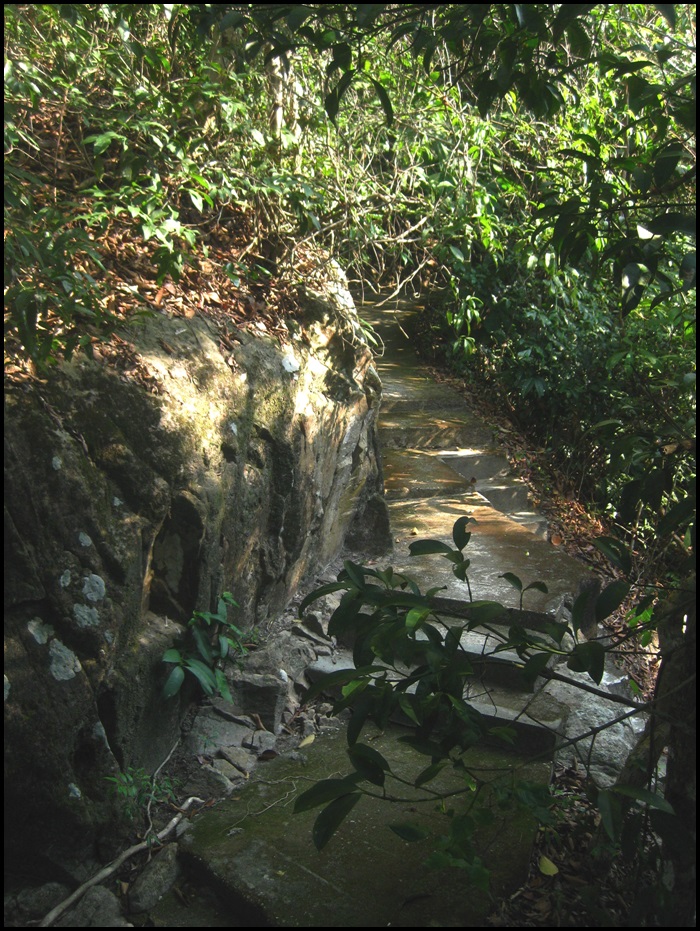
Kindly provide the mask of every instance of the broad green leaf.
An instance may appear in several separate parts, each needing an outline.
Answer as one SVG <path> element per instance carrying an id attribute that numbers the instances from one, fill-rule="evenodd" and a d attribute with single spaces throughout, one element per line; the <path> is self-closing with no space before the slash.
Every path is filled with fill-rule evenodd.
<path id="1" fill-rule="evenodd" d="M 461 551 L 468 543 L 471 537 L 471 533 L 465 530 L 469 523 L 476 523 L 475 519 L 470 517 L 461 517 L 453 524 L 452 535 L 455 546 Z"/>
<path id="2" fill-rule="evenodd" d="M 595 608 L 596 620 L 600 621 L 608 617 L 620 606 L 627 596 L 630 590 L 630 585 L 623 580 L 616 580 L 608 585 L 597 598 Z"/>
<path id="3" fill-rule="evenodd" d="M 672 29 L 675 29 L 676 25 L 676 14 L 675 5 L 671 4 L 652 4 L 662 15 Z"/>
<path id="4" fill-rule="evenodd" d="M 216 681 L 213 670 L 201 661 L 193 658 L 188 658 L 185 662 L 185 666 L 198 680 L 202 688 L 207 695 L 213 695 L 216 691 Z"/>
<path id="5" fill-rule="evenodd" d="M 405 823 L 389 824 L 390 829 L 402 839 L 408 842 L 417 842 L 425 839 L 430 836 L 430 832 L 423 828 L 410 823 Z"/>
<path id="6" fill-rule="evenodd" d="M 399 742 L 408 744 L 413 749 L 420 754 L 432 757 L 437 761 L 447 756 L 439 744 L 411 735 L 407 735 L 399 738 Z"/>
<path id="7" fill-rule="evenodd" d="M 622 818 L 622 811 L 620 800 L 614 797 L 611 791 L 603 790 L 598 793 L 596 803 L 601 815 L 601 820 L 604 828 L 608 836 L 612 842 L 616 843 L 619 837 Z"/>
<path id="8" fill-rule="evenodd" d="M 548 594 L 548 587 L 544 582 L 540 581 L 536 581 L 529 584 L 523 589 L 523 593 L 529 590 L 536 590 L 544 594 Z"/>
<path id="9" fill-rule="evenodd" d="M 696 286 L 696 255 L 694 251 L 685 255 L 681 263 L 679 271 L 681 279 L 683 283 L 682 287 L 683 291 L 689 290 Z"/>
<path id="10" fill-rule="evenodd" d="M 675 814 L 673 807 L 665 798 L 643 787 L 639 787 L 623 785 L 615 785 L 609 791 L 634 799 L 648 805 L 652 808 L 671 814 Z"/>
<path id="11" fill-rule="evenodd" d="M 365 666 L 358 669 L 343 669 L 338 671 L 324 676 L 308 690 L 305 697 L 307 701 L 324 692 L 346 684 L 357 679 L 366 679 L 376 672 L 386 672 L 385 667 L 379 666 Z"/>
<path id="12" fill-rule="evenodd" d="M 552 657 L 552 653 L 538 653 L 528 659 L 521 671 L 522 675 L 529 687 L 532 687 L 535 681 L 546 667 Z"/>
<path id="13" fill-rule="evenodd" d="M 410 630 L 414 630 L 420 626 L 431 613 L 431 609 L 420 609 L 414 608 L 407 613 L 405 621 L 406 628 Z"/>
<path id="14" fill-rule="evenodd" d="M 469 604 L 468 609 L 469 629 L 473 629 L 476 626 L 488 623 L 504 616 L 506 612 L 506 608 L 498 602 L 488 601 L 475 601 Z"/>
<path id="15" fill-rule="evenodd" d="M 167 700 L 179 692 L 185 677 L 185 673 L 183 667 L 178 665 L 173 668 L 165 683 L 163 690 L 163 697 Z"/>
<path id="16" fill-rule="evenodd" d="M 450 554 L 454 552 L 450 546 L 440 541 L 427 539 L 412 542 L 409 546 L 409 551 L 411 556 L 419 556 L 431 554 Z"/>
<path id="17" fill-rule="evenodd" d="M 389 765 L 382 755 L 373 748 L 361 743 L 354 743 L 347 751 L 353 765 L 360 774 L 371 783 L 382 786 L 385 780 L 385 773 L 390 771 Z"/>
<path id="18" fill-rule="evenodd" d="M 197 647 L 198 651 L 204 660 L 209 666 L 213 665 L 213 655 L 211 645 L 206 635 L 202 629 L 195 626 L 192 629 L 192 635 Z"/>
<path id="19" fill-rule="evenodd" d="M 328 803 L 341 796 L 346 795 L 356 789 L 357 773 L 345 777 L 326 779 L 318 782 L 309 789 L 297 797 L 294 806 L 294 813 L 300 813 Z"/>
<path id="20" fill-rule="evenodd" d="M 328 594 L 341 590 L 347 589 L 348 585 L 345 581 L 340 581 L 333 583 L 329 583 L 316 589 L 303 599 L 299 607 L 298 615 L 301 619 L 306 608 L 315 601 Z"/>
<path id="21" fill-rule="evenodd" d="M 404 713 L 416 724 L 419 726 L 420 722 L 415 710 L 413 702 L 413 696 L 402 693 L 399 697 L 399 706 Z"/>
<path id="22" fill-rule="evenodd" d="M 348 88 L 357 72 L 355 68 L 345 72 L 331 92 L 325 97 L 324 106 L 327 114 L 330 120 L 335 124 L 341 99 Z"/>
<path id="23" fill-rule="evenodd" d="M 442 770 L 447 765 L 448 760 L 444 759 L 434 763 L 433 763 L 420 772 L 414 781 L 414 786 L 418 788 L 436 778 Z"/>
<path id="24" fill-rule="evenodd" d="M 587 672 L 598 685 L 604 676 L 605 648 L 598 641 L 589 641 L 579 644 L 575 647 L 567 662 L 567 667 L 573 671 L 580 672 Z"/>
<path id="25" fill-rule="evenodd" d="M 515 573 L 507 572 L 498 577 L 504 579 L 512 586 L 518 591 L 522 592 L 523 588 L 522 582 L 519 577 L 514 574 Z"/>
<path id="26" fill-rule="evenodd" d="M 625 574 L 629 574 L 631 570 L 631 555 L 626 545 L 617 539 L 609 537 L 599 537 L 593 541 L 593 545 L 614 565 L 621 569 Z"/>
<path id="27" fill-rule="evenodd" d="M 227 679 L 222 669 L 215 669 L 215 675 L 216 685 L 218 693 L 227 701 L 232 704 L 233 698 L 231 694 Z"/>
<path id="28" fill-rule="evenodd" d="M 388 94 L 384 87 L 377 80 L 370 78 L 384 111 L 386 119 L 386 124 L 389 128 L 393 124 L 394 116 L 393 108 Z"/>
<path id="29" fill-rule="evenodd" d="M 182 663 L 183 659 L 181 654 L 178 650 L 174 649 L 168 649 L 164 654 L 161 661 L 168 663 Z"/>
<path id="30" fill-rule="evenodd" d="M 363 588 L 364 584 L 365 584 L 364 579 L 365 572 L 364 567 L 349 560 L 345 560 L 343 564 L 345 573 L 350 580 L 359 588 Z"/>
<path id="31" fill-rule="evenodd" d="M 512 746 L 516 744 L 517 733 L 514 728 L 507 726 L 499 726 L 488 729 L 488 734 L 497 738 Z"/>
<path id="32" fill-rule="evenodd" d="M 667 212 L 669 213 L 659 215 L 646 225 L 647 229 L 655 235 L 660 235 L 664 236 L 674 232 L 680 232 L 686 235 L 691 236 L 695 234 L 696 221 L 694 213 L 683 214 L 676 212 Z"/>
<path id="33" fill-rule="evenodd" d="M 313 826 L 312 837 L 317 850 L 322 850 L 345 818 L 361 798 L 361 793 L 351 793 L 338 798 L 320 813 Z"/>

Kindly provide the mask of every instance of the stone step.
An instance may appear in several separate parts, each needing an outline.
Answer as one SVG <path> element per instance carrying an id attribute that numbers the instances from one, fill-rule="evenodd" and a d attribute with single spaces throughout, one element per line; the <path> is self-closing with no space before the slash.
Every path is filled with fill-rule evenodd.
<path id="1" fill-rule="evenodd" d="M 529 490 L 526 484 L 519 479 L 507 477 L 499 480 L 483 480 L 475 482 L 475 490 L 485 497 L 494 508 L 507 514 L 521 512 L 528 509 L 529 503 Z"/>
<path id="2" fill-rule="evenodd" d="M 465 412 L 445 412 L 441 415 L 431 414 L 415 409 L 404 411 L 391 411 L 383 413 L 380 408 L 379 423 L 379 432 L 380 442 L 383 448 L 446 449 L 457 447 L 481 447 L 489 445 L 491 441 L 491 432 L 484 424 Z"/>
<path id="3" fill-rule="evenodd" d="M 489 449 L 458 448 L 439 452 L 439 457 L 454 470 L 469 480 L 474 479 L 478 482 L 492 480 L 510 475 L 511 471 L 510 462 L 506 456 L 494 450 Z"/>
<path id="4" fill-rule="evenodd" d="M 382 456 L 382 464 L 386 498 L 391 499 L 420 498 L 438 495 L 468 493 L 473 490 L 472 484 L 449 466 L 435 456 L 427 455 L 421 450 L 403 449 L 384 449 Z"/>

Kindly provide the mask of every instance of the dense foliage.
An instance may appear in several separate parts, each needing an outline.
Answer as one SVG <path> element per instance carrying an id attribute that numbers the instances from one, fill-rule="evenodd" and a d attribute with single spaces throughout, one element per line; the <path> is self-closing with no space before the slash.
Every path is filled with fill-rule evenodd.
<path id="1" fill-rule="evenodd" d="M 165 289 L 203 288 L 208 275 L 218 274 L 230 290 L 216 292 L 224 315 L 248 294 L 288 311 L 296 284 L 325 258 L 335 257 L 349 270 L 358 288 L 432 289 L 436 299 L 428 324 L 440 351 L 458 372 L 483 381 L 566 474 L 570 489 L 614 522 L 633 555 L 611 543 L 608 553 L 631 582 L 674 582 L 691 572 L 695 517 L 695 7 L 665 4 L 9 4 L 5 6 L 5 364 L 46 376 L 54 362 L 93 345 L 160 304 Z"/>
<path id="2" fill-rule="evenodd" d="M 311 5 L 37 5 L 6 6 L 5 119 L 6 330 L 11 344 L 41 367 L 108 332 L 135 301 L 121 300 L 111 283 L 130 256 L 145 252 L 158 286 L 192 272 L 228 248 L 229 262 L 218 262 L 235 285 L 267 285 L 274 275 L 298 281 L 309 247 L 338 257 L 364 286 L 391 283 L 443 289 L 438 315 L 432 322 L 443 350 L 459 370 L 481 373 L 523 426 L 565 466 L 571 488 L 654 549 L 682 556 L 691 509 L 681 502 L 694 492 L 695 258 L 690 243 L 694 228 L 695 158 L 693 7 L 666 5 Z"/>

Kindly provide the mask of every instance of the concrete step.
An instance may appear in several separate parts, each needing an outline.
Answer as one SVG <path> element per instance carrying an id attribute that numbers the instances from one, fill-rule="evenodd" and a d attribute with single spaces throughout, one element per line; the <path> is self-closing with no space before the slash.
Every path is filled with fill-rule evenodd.
<path id="1" fill-rule="evenodd" d="M 484 496 L 494 508 L 508 514 L 520 512 L 527 510 L 529 506 L 529 490 L 526 484 L 517 478 L 507 477 L 499 480 L 483 480 L 475 482 L 475 490 Z"/>
<path id="2" fill-rule="evenodd" d="M 473 490 L 472 483 L 456 472 L 441 460 L 420 450 L 399 448 L 383 450 L 382 463 L 386 498 L 391 499 L 420 498 L 438 495 L 468 493 Z"/>
<path id="3" fill-rule="evenodd" d="M 444 449 L 459 447 L 483 447 L 491 444 L 491 432 L 484 424 L 466 412 L 453 412 L 446 411 L 441 414 L 428 414 L 418 409 L 383 412 L 380 410 L 378 426 L 380 441 L 383 448 Z"/>
<path id="4" fill-rule="evenodd" d="M 510 475 L 511 471 L 510 462 L 504 454 L 492 449 L 457 448 L 455 449 L 440 451 L 439 457 L 454 470 L 469 480 L 474 479 L 478 482 L 492 480 Z"/>

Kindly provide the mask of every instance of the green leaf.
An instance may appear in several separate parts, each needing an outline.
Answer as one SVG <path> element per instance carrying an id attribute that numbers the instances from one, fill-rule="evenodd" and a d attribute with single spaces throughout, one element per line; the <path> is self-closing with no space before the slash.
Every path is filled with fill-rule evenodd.
<path id="1" fill-rule="evenodd" d="M 696 286 L 696 252 L 685 254 L 679 269 L 680 276 L 683 283 L 682 288 L 683 292 L 689 290 Z"/>
<path id="2" fill-rule="evenodd" d="M 361 798 L 360 793 L 351 793 L 338 798 L 320 813 L 313 826 L 312 837 L 317 850 L 322 850 L 345 818 Z"/>
<path id="3" fill-rule="evenodd" d="M 471 532 L 466 532 L 466 528 L 469 523 L 476 523 L 475 519 L 471 517 L 461 517 L 453 524 L 452 535 L 455 546 L 461 551 L 468 543 L 471 537 Z"/>
<path id="4" fill-rule="evenodd" d="M 610 840 L 615 844 L 618 840 L 622 821 L 622 811 L 620 800 L 613 795 L 611 791 L 604 790 L 599 792 L 597 797 L 596 804 L 600 812 L 603 826 Z"/>
<path id="5" fill-rule="evenodd" d="M 447 758 L 434 763 L 432 763 L 426 768 L 420 772 L 414 781 L 414 786 L 418 788 L 436 778 L 448 762 Z"/>
<path id="6" fill-rule="evenodd" d="M 660 235 L 664 236 L 674 232 L 680 232 L 691 237 L 695 234 L 696 220 L 694 214 L 683 214 L 676 212 L 669 212 L 658 216 L 649 223 L 645 224 L 646 228 L 655 235 Z"/>
<path id="7" fill-rule="evenodd" d="M 546 667 L 551 658 L 552 654 L 546 652 L 536 654 L 529 659 L 527 661 L 522 669 L 522 675 L 530 689 L 535 681 Z"/>
<path id="8" fill-rule="evenodd" d="M 403 822 L 405 823 L 390 824 L 389 828 L 402 839 L 408 842 L 417 842 L 425 839 L 430 836 L 430 832 L 423 828 L 411 823 Z"/>
<path id="9" fill-rule="evenodd" d="M 185 662 L 185 666 L 197 679 L 207 695 L 213 695 L 216 691 L 216 681 L 213 670 L 206 665 L 202 661 L 192 658 L 188 658 Z"/>
<path id="10" fill-rule="evenodd" d="M 421 609 L 413 608 L 407 614 L 405 620 L 405 625 L 408 630 L 414 630 L 418 628 L 432 612 L 429 608 Z"/>
<path id="11" fill-rule="evenodd" d="M 468 605 L 468 609 L 469 628 L 472 629 L 476 626 L 489 623 L 503 617 L 506 611 L 503 605 L 498 602 L 490 601 L 474 601 Z"/>
<path id="12" fill-rule="evenodd" d="M 365 571 L 364 567 L 349 560 L 345 560 L 343 564 L 345 573 L 350 580 L 360 589 L 364 587 L 365 581 L 364 582 Z"/>
<path id="13" fill-rule="evenodd" d="M 419 556 L 433 554 L 452 554 L 454 551 L 450 546 L 440 541 L 427 539 L 412 542 L 409 546 L 409 552 L 411 556 Z"/>
<path id="14" fill-rule="evenodd" d="M 652 4 L 661 14 L 673 30 L 676 26 L 676 14 L 675 5 L 671 4 Z"/>
<path id="15" fill-rule="evenodd" d="M 392 104 L 388 94 L 384 87 L 379 82 L 372 78 L 370 78 L 384 111 L 386 119 L 386 124 L 389 128 L 393 124 L 394 116 Z"/>
<path id="16" fill-rule="evenodd" d="M 309 789 L 296 798 L 293 810 L 295 814 L 309 810 L 328 803 L 341 796 L 346 795 L 356 789 L 357 773 L 341 778 L 334 778 L 322 780 L 316 783 Z"/>
<path id="17" fill-rule="evenodd" d="M 373 748 L 361 743 L 354 743 L 347 751 L 353 765 L 363 778 L 376 785 L 383 786 L 385 779 L 385 773 L 391 770 L 389 765 L 382 755 Z"/>
<path id="18" fill-rule="evenodd" d="M 536 590 L 544 594 L 548 594 L 548 588 L 544 582 L 540 581 L 536 581 L 529 584 L 523 589 L 523 593 L 529 590 Z"/>
<path id="19" fill-rule="evenodd" d="M 222 669 L 216 669 L 215 672 L 216 688 L 218 692 L 224 699 L 230 703 L 233 703 L 233 698 L 231 694 L 227 679 Z"/>
<path id="20" fill-rule="evenodd" d="M 521 592 L 523 591 L 523 587 L 522 582 L 519 577 L 514 574 L 515 573 L 507 572 L 498 577 L 504 579 L 512 586 L 517 590 Z"/>
<path id="21" fill-rule="evenodd" d="M 624 785 L 615 785 L 610 790 L 611 792 L 640 801 L 654 809 L 668 813 L 672 815 L 675 814 L 673 807 L 665 798 L 643 787 L 630 786 Z"/>
<path id="22" fill-rule="evenodd" d="M 164 654 L 161 661 L 168 663 L 177 663 L 179 664 L 183 662 L 183 659 L 181 654 L 178 650 L 174 649 L 168 649 Z"/>
<path id="23" fill-rule="evenodd" d="M 603 677 L 606 650 L 598 641 L 588 641 L 577 645 L 574 649 L 567 662 L 567 667 L 573 671 L 580 672 L 587 672 L 598 685 Z"/>
<path id="24" fill-rule="evenodd" d="M 178 665 L 174 667 L 169 675 L 163 688 L 163 696 L 165 699 L 169 699 L 179 692 L 185 677 L 185 673 L 183 667 Z"/>
<path id="25" fill-rule="evenodd" d="M 340 590 L 347 589 L 347 584 L 344 580 L 333 583 L 329 583 L 318 588 L 305 597 L 299 607 L 298 617 L 302 617 L 305 610 L 308 606 L 320 598 L 326 595 Z"/>
<path id="26" fill-rule="evenodd" d="M 213 666 L 213 655 L 211 646 L 204 631 L 195 626 L 192 629 L 192 635 L 198 651 L 208 666 Z"/>
<path id="27" fill-rule="evenodd" d="M 324 676 L 309 689 L 305 697 L 306 701 L 310 701 L 311 699 L 324 692 L 346 684 L 357 679 L 368 679 L 373 673 L 380 672 L 386 672 L 385 667 L 379 666 L 365 666 L 358 669 L 344 669 Z"/>
<path id="28" fill-rule="evenodd" d="M 347 90 L 357 72 L 355 68 L 345 72 L 332 91 L 326 97 L 324 103 L 324 107 L 330 120 L 335 124 L 341 99 L 344 94 Z"/>
<path id="29" fill-rule="evenodd" d="M 614 565 L 620 569 L 626 574 L 631 573 L 631 556 L 629 551 L 625 544 L 615 538 L 607 537 L 599 537 L 593 541 L 593 545 Z"/>
<path id="30" fill-rule="evenodd" d="M 553 876 L 558 874 L 559 870 L 558 868 L 550 859 L 541 854 L 538 864 L 539 871 L 544 875 L 549 876 Z"/>
<path id="31" fill-rule="evenodd" d="M 596 620 L 600 621 L 611 615 L 622 603 L 627 596 L 630 590 L 630 585 L 623 580 L 616 580 L 608 585 L 597 598 L 595 608 Z"/>

